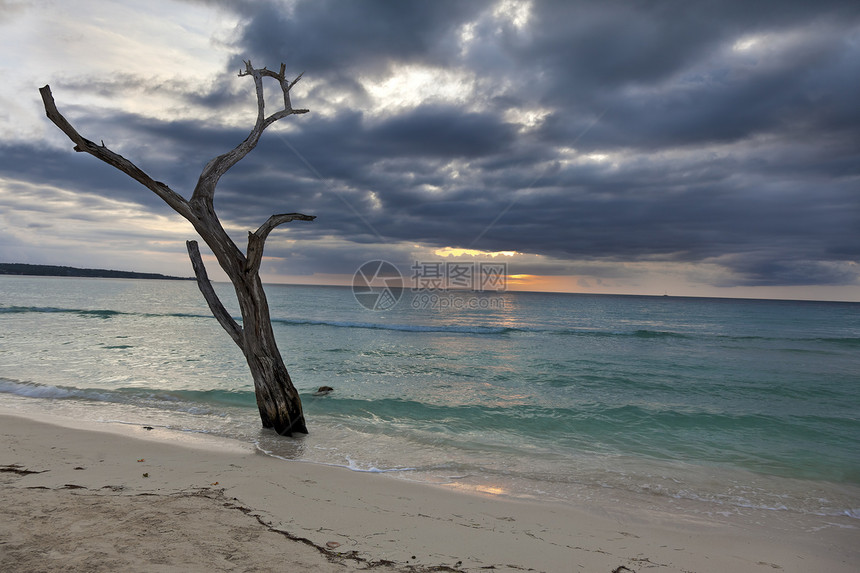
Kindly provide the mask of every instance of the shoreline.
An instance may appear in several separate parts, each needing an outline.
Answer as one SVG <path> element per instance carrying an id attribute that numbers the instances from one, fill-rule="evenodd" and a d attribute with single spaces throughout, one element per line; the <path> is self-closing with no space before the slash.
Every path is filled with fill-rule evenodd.
<path id="1" fill-rule="evenodd" d="M 858 528 L 844 519 L 832 518 L 829 526 L 789 512 L 751 511 L 744 519 L 690 514 L 670 503 L 660 507 L 636 507 L 628 500 L 575 506 L 509 498 L 396 479 L 388 476 L 311 463 L 280 460 L 260 453 L 247 444 L 205 435 L 59 419 L 49 424 L 0 407 L 0 502 L 4 506 L 0 529 L 0 569 L 87 571 L 131 570 L 202 571 L 356 570 L 403 571 L 593 571 L 744 572 L 855 571 L 860 554 Z"/>
<path id="2" fill-rule="evenodd" d="M 417 457 L 414 450 L 406 451 L 389 435 L 382 433 L 361 444 L 350 442 L 349 432 L 332 431 L 332 425 L 316 425 L 311 435 L 289 440 L 262 430 L 257 419 L 246 412 L 228 412 L 229 425 L 217 416 L 214 424 L 200 424 L 201 416 L 195 413 L 185 418 L 183 409 L 166 411 L 131 404 L 70 399 L 60 391 L 60 399 L 0 393 L 0 413 L 5 407 L 17 415 L 80 428 L 86 419 L 90 429 L 107 432 L 148 425 L 155 428 L 145 436 L 179 436 L 182 441 L 193 442 L 197 437 L 235 441 L 281 461 L 324 465 L 362 473 L 383 474 L 394 479 L 494 497 L 537 502 L 602 508 L 602 502 L 636 511 L 644 507 L 697 516 L 721 515 L 733 519 L 745 519 L 751 512 L 762 511 L 784 515 L 800 514 L 800 519 L 818 521 L 809 527 L 827 526 L 824 520 L 842 520 L 860 529 L 860 486 L 852 483 L 755 472 L 749 469 L 620 455 L 607 464 L 586 455 L 571 461 L 568 474 L 543 470 L 540 458 L 509 458 L 503 464 L 489 465 L 478 462 L 473 468 L 460 464 L 462 457 L 447 457 L 447 449 L 439 447 L 428 453 L 433 457 Z"/>

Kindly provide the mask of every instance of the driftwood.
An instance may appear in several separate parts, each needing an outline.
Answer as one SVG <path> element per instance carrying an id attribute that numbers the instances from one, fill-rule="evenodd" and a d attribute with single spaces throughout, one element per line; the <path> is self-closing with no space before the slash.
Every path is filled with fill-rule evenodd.
<path id="1" fill-rule="evenodd" d="M 246 139 L 232 150 L 213 159 L 204 168 L 189 200 L 161 182 L 155 180 L 127 159 L 107 148 L 103 143 L 97 144 L 83 137 L 58 111 L 49 85 L 39 88 L 47 116 L 73 142 L 75 151 L 88 153 L 125 173 L 152 191 L 189 222 L 209 247 L 234 286 L 242 317 L 241 325 L 227 312 L 211 285 L 196 241 L 187 241 L 187 248 L 200 290 L 215 318 L 243 352 L 254 380 L 256 396 L 263 427 L 275 429 L 279 434 L 307 433 L 300 397 L 291 380 L 275 341 L 266 298 L 259 275 L 265 241 L 271 231 L 279 225 L 293 221 L 311 221 L 316 217 L 298 213 L 274 214 L 254 232 L 249 232 L 246 253 L 242 252 L 224 230 L 214 209 L 214 192 L 219 179 L 255 147 L 265 129 L 273 123 L 290 115 L 307 113 L 308 109 L 293 109 L 290 99 L 290 91 L 302 75 L 290 81 L 286 79 L 284 63 L 277 73 L 266 68 L 255 69 L 249 60 L 238 76 L 250 76 L 255 82 L 258 111 L 255 125 Z M 283 108 L 266 117 L 263 86 L 263 78 L 272 78 L 280 85 L 283 95 Z"/>

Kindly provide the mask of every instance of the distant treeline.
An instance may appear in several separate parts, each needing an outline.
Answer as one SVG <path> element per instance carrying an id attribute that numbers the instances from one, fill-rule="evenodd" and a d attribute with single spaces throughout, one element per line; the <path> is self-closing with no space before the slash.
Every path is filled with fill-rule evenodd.
<path id="1" fill-rule="evenodd" d="M 26 264 L 16 263 L 0 263 L 0 275 L 60 276 L 77 277 L 116 278 L 143 279 L 182 280 L 195 280 L 191 278 L 176 277 L 154 273 L 143 273 L 139 272 L 97 269 L 88 269 L 63 266 Z"/>

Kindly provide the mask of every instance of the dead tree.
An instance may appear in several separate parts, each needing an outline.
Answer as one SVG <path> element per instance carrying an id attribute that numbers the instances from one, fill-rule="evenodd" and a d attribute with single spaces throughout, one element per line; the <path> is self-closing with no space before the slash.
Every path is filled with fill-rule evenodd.
<path id="1" fill-rule="evenodd" d="M 254 232 L 249 232 L 247 250 L 243 253 L 224 230 L 213 206 L 215 188 L 221 177 L 255 147 L 265 129 L 275 122 L 290 115 L 307 113 L 308 109 L 293 109 L 289 92 L 302 75 L 289 82 L 285 76 L 285 65 L 281 64 L 279 72 L 254 68 L 249 60 L 238 76 L 251 76 L 255 82 L 258 112 L 255 125 L 246 139 L 232 150 L 211 160 L 203 169 L 190 199 L 186 199 L 162 182 L 155 180 L 127 159 L 107 148 L 103 143 L 97 144 L 81 136 L 58 111 L 48 84 L 40 89 L 47 117 L 72 140 L 75 151 L 88 153 L 125 173 L 152 191 L 192 224 L 196 231 L 209 247 L 234 286 L 242 318 L 241 326 L 231 317 L 217 296 L 208 278 L 196 241 L 187 241 L 187 248 L 199 287 L 214 316 L 242 351 L 253 377 L 257 402 L 263 427 L 275 429 L 279 434 L 307 433 L 300 397 L 292 382 L 275 341 L 267 301 L 259 274 L 265 240 L 271 231 L 279 225 L 295 220 L 310 221 L 316 217 L 298 213 L 274 214 Z M 275 79 L 283 92 L 283 109 L 266 116 L 263 83 L 265 77 Z"/>

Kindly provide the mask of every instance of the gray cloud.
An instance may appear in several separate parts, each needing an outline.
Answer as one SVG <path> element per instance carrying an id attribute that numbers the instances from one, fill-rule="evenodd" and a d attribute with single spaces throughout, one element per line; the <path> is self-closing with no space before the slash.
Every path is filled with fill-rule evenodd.
<path id="1" fill-rule="evenodd" d="M 535 2 L 525 24 L 493 15 L 496 4 L 485 2 L 297 2 L 288 6 L 275 1 L 247 3 L 206 2 L 241 15 L 229 69 L 238 69 L 243 57 L 274 68 L 280 61 L 314 79 L 306 101 L 295 102 L 313 113 L 288 119 L 290 129 L 267 132 L 258 148 L 223 179 L 216 202 L 224 220 L 252 229 L 274 211 L 300 211 L 319 215 L 312 225 L 290 227 L 289 238 L 335 237 L 341 243 L 334 251 L 321 242 L 298 253 L 273 239 L 271 249 L 309 272 L 349 272 L 383 242 L 534 252 L 562 261 L 669 261 L 716 264 L 733 273 L 727 285 L 857 284 L 860 213 L 860 7 L 844 2 L 683 2 L 623 3 Z M 89 138 L 100 138 L 181 192 L 189 192 L 205 161 L 242 141 L 248 131 L 216 122 L 170 121 L 59 104 Z M 133 200 L 164 213 L 156 198 L 90 158 L 38 145 L 2 148 L 0 174 Z M 360 79 L 383 78 L 405 62 L 459 70 L 476 78 L 474 100 L 465 105 L 434 101 L 373 114 Z M 66 81 L 67 94 L 95 89 L 107 97 L 124 89 L 167 90 L 188 106 L 203 106 L 215 115 L 254 107 L 252 87 L 148 85 L 143 78 L 126 78 L 119 82 Z M 313 115 L 315 97 L 330 102 L 346 92 L 350 97 L 330 114 Z M 518 112 L 544 114 L 529 127 L 515 123 Z M 399 246 L 377 256 L 405 257 Z"/>
<path id="2" fill-rule="evenodd" d="M 462 22 L 468 21 L 491 4 L 486 1 L 462 2 L 455 0 L 415 3 L 392 2 L 377 0 L 344 3 L 331 0 L 297 2 L 288 8 L 278 1 L 251 3 L 239 9 L 246 18 L 237 47 L 241 53 L 260 60 L 277 61 L 286 58 L 291 64 L 347 84 L 347 77 L 382 71 L 390 63 L 400 61 L 450 63 L 454 55 L 451 46 L 455 44 L 454 36 Z"/>

